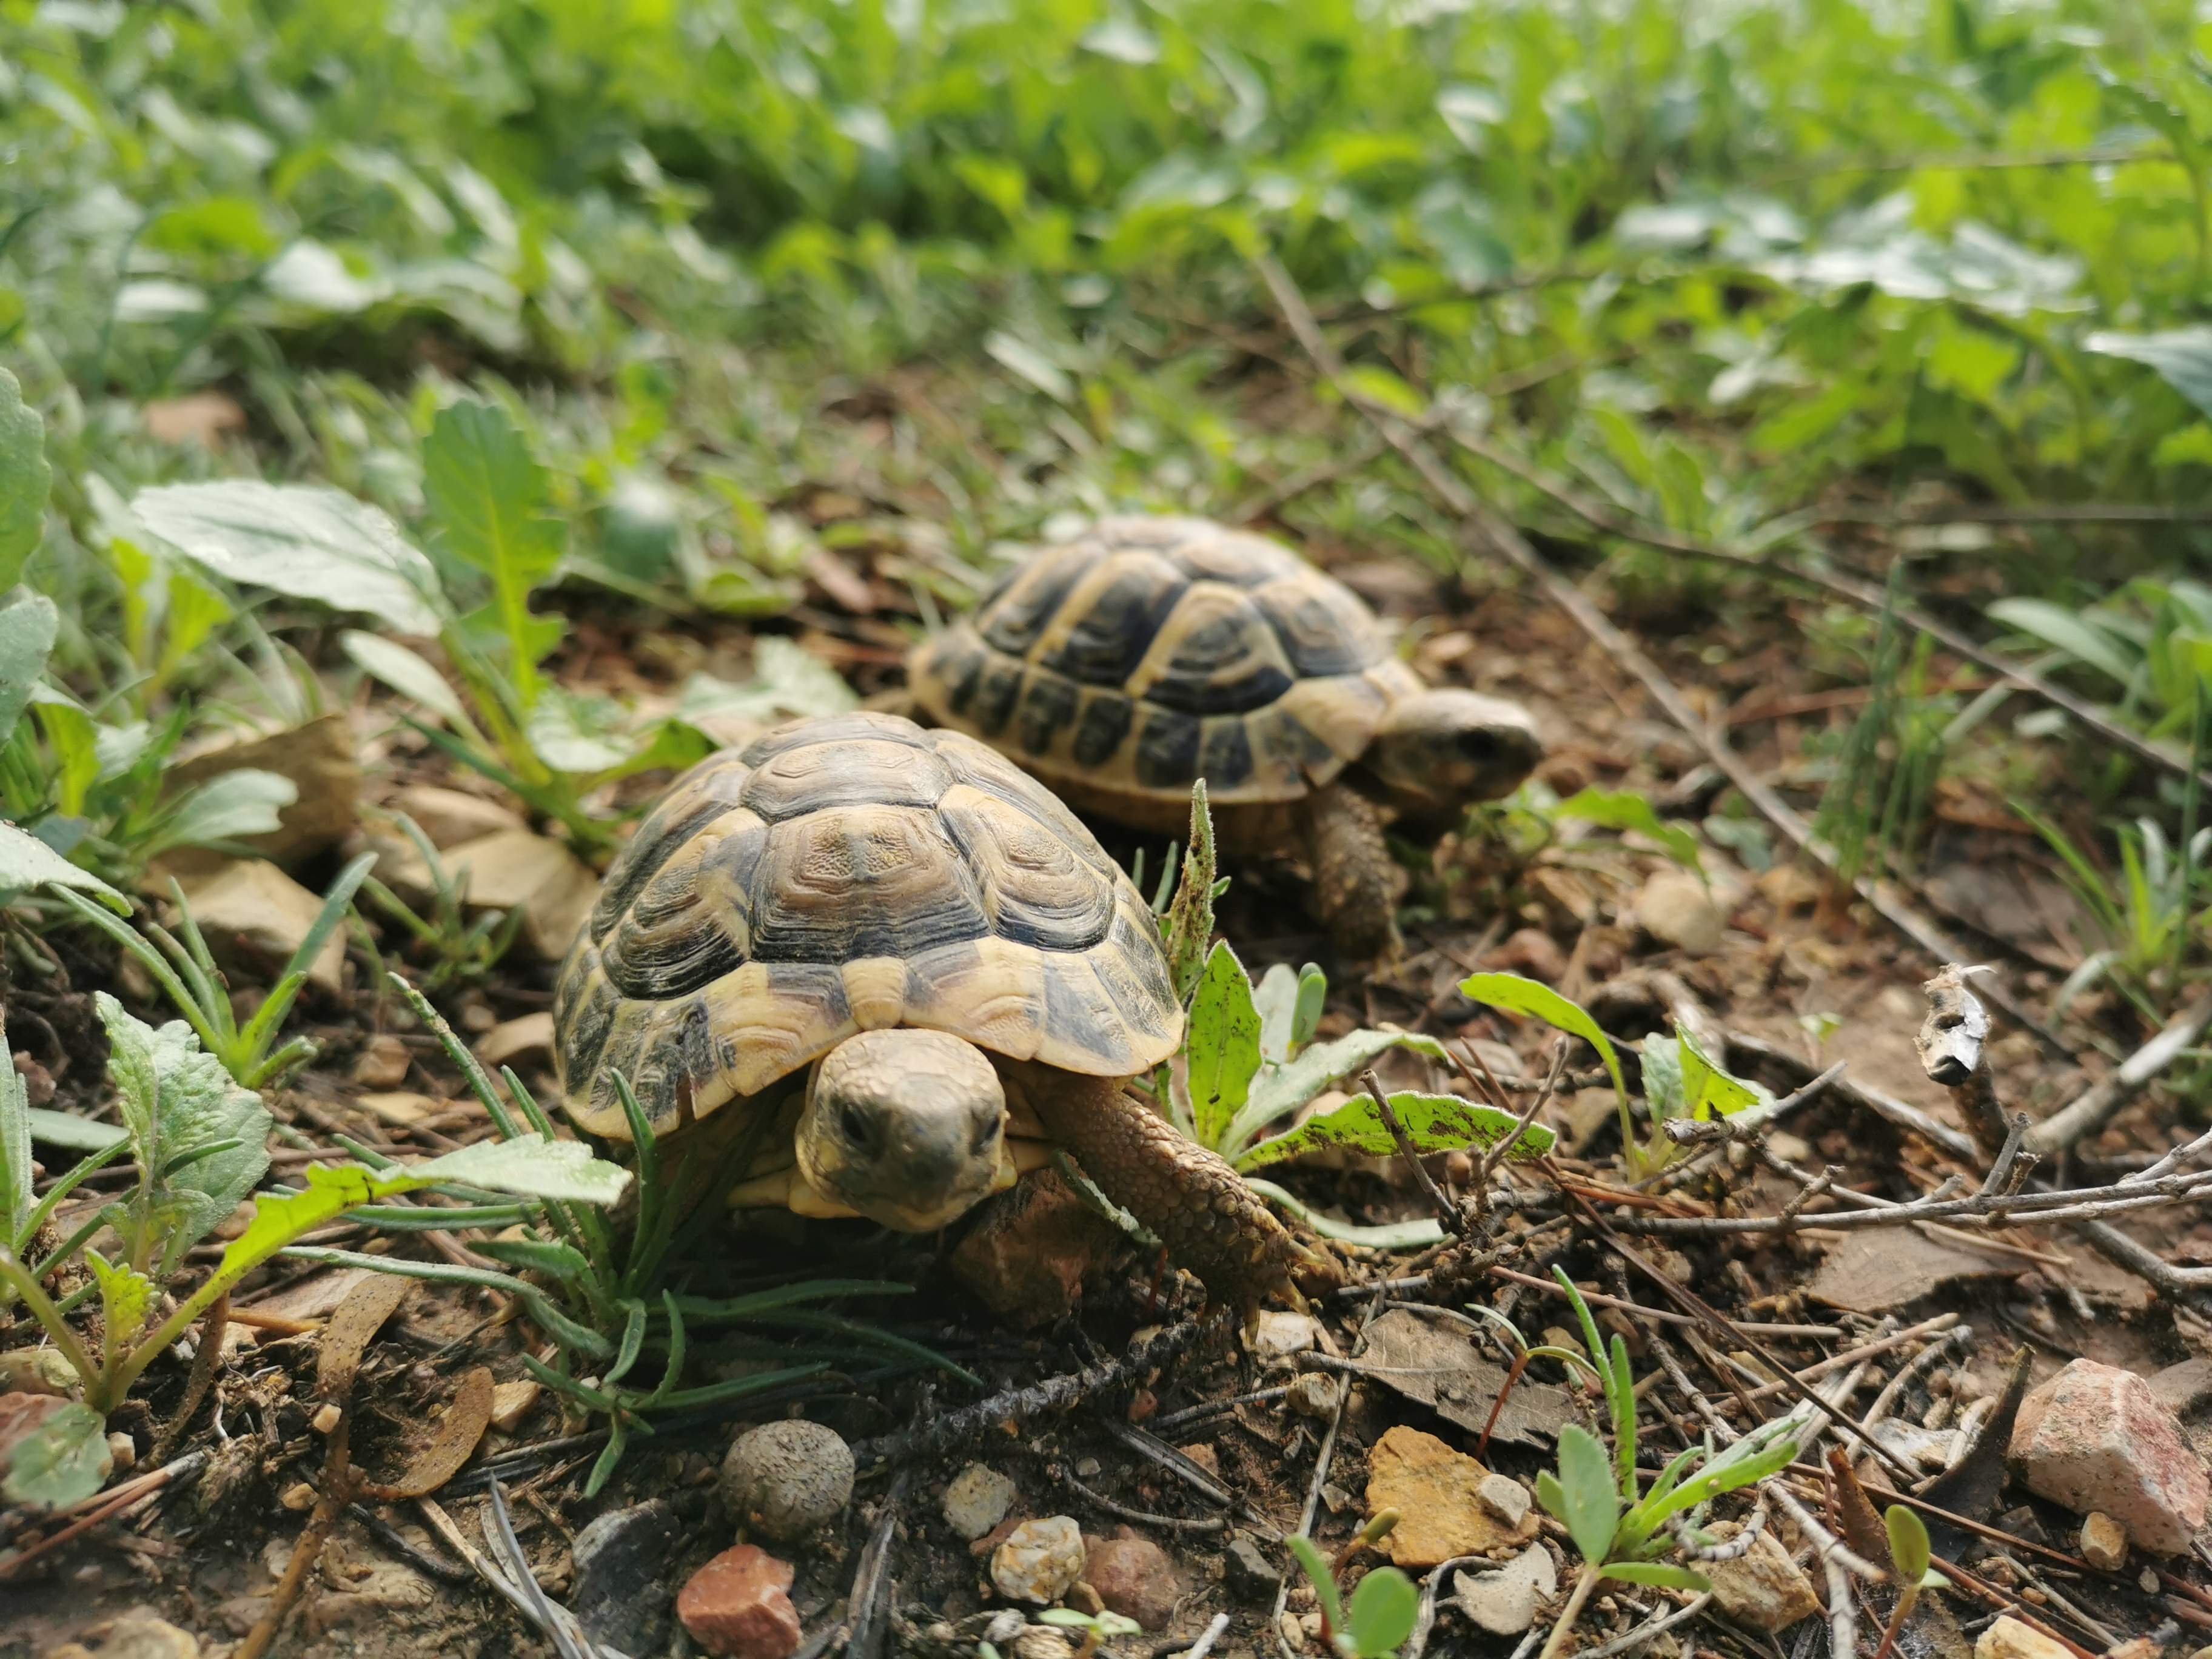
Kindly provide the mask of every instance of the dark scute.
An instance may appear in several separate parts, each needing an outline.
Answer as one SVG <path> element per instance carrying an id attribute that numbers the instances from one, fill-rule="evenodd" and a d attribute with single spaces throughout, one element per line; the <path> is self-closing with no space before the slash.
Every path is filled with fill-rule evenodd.
<path id="1" fill-rule="evenodd" d="M 1282 644 L 1285 655 L 1300 678 L 1328 677 L 1360 672 L 1380 659 L 1379 635 L 1360 617 L 1340 614 L 1306 588 L 1287 585 L 1255 595 L 1254 601 Z"/>
<path id="2" fill-rule="evenodd" d="M 927 737 L 921 729 L 874 713 L 862 711 L 792 721 L 756 738 L 739 753 L 743 763 L 756 769 L 786 750 L 820 744 L 836 744 L 862 739 L 899 744 L 910 748 L 927 747 Z"/>
<path id="3" fill-rule="evenodd" d="M 1252 775 L 1253 757 L 1247 726 L 1242 720 L 1221 720 L 1206 723 L 1199 766 L 1200 775 L 1205 776 L 1214 787 L 1226 788 L 1240 784 Z"/>
<path id="4" fill-rule="evenodd" d="M 1060 647 L 1043 659 L 1042 664 L 1083 684 L 1108 687 L 1121 685 L 1143 659 L 1158 632 L 1188 586 L 1163 559 L 1148 556 L 1129 559 L 1104 588 L 1092 596 Z"/>
<path id="5" fill-rule="evenodd" d="M 970 716 L 980 731 L 994 735 L 1004 728 L 1017 701 L 1024 678 L 1023 665 L 1018 661 L 995 660 L 986 665 Z"/>
<path id="6" fill-rule="evenodd" d="M 1001 893 L 994 932 L 1001 938 L 1050 951 L 1084 951 L 1104 939 L 1114 924 L 1115 889 L 1108 883 L 1077 879 L 1063 884 L 1060 902 L 1048 904 L 1016 901 Z"/>
<path id="7" fill-rule="evenodd" d="M 755 769 L 745 781 L 740 804 L 771 823 L 825 810 L 873 804 L 931 806 L 951 783 L 951 774 L 924 743 L 908 742 L 905 733 L 888 734 L 878 726 L 861 725 L 847 735 L 830 732 L 804 745 L 805 752 L 773 757 Z M 911 760 L 892 766 L 880 752 L 854 745 L 879 745 L 887 742 L 924 751 Z"/>
<path id="8" fill-rule="evenodd" d="M 592 960 L 580 954 L 564 972 L 555 1004 L 555 1027 L 564 1060 L 563 1072 L 573 1085 L 590 1075 L 598 1065 L 611 1033 L 619 1000 L 613 987 L 604 975 L 592 972 Z"/>
<path id="9" fill-rule="evenodd" d="M 1136 743 L 1135 769 L 1139 783 L 1145 787 L 1187 789 L 1197 776 L 1201 723 L 1192 715 L 1170 709 L 1148 708 Z"/>
<path id="10" fill-rule="evenodd" d="M 981 682 L 987 659 L 982 649 L 963 643 L 949 642 L 940 648 L 933 667 L 945 689 L 948 708 L 955 714 L 965 714 Z"/>
<path id="11" fill-rule="evenodd" d="M 594 905 L 587 930 L 594 939 L 603 938 L 671 856 L 703 827 L 729 810 L 738 791 L 712 790 L 703 798 L 686 789 L 679 798 L 690 805 L 672 815 L 668 809 L 677 805 L 679 797 L 672 792 L 668 802 L 648 815 L 615 859 Z M 705 764 L 727 766 L 732 763 L 719 757 Z"/>
<path id="12" fill-rule="evenodd" d="M 744 964 L 746 954 L 705 908 L 679 931 L 662 930 L 647 938 L 633 920 L 617 927 L 607 942 L 604 962 L 607 976 L 625 996 L 646 1000 L 665 1000 L 694 994 Z"/>
<path id="13" fill-rule="evenodd" d="M 1094 696 L 1083 709 L 1073 746 L 1073 757 L 1080 766 L 1093 767 L 1103 765 L 1119 750 L 1131 726 L 1135 708 L 1127 697 L 1107 691 Z"/>
<path id="14" fill-rule="evenodd" d="M 1009 574 L 978 610 L 981 635 L 991 647 L 1017 657 L 1025 656 L 1097 554 L 1096 546 L 1087 544 L 1039 554 Z"/>
<path id="15" fill-rule="evenodd" d="M 1192 580 L 1214 581 L 1252 590 L 1304 569 L 1304 562 L 1287 550 L 1257 538 L 1237 537 L 1232 540 L 1215 532 L 1188 537 L 1175 547 L 1170 556 L 1178 568 Z"/>
<path id="16" fill-rule="evenodd" d="M 910 854 L 911 843 L 902 846 L 838 830 L 830 823 L 815 831 L 805 886 L 798 884 L 792 859 L 768 860 L 750 896 L 754 927 L 751 956 L 767 963 L 839 963 L 870 957 L 900 956 L 956 940 L 979 939 L 992 930 L 967 862 L 955 854 L 951 863 L 959 877 L 956 884 L 921 896 L 896 877 Z"/>
<path id="17" fill-rule="evenodd" d="M 1073 719 L 1079 698 L 1077 687 L 1057 675 L 1033 672 L 1020 704 L 1016 738 L 1024 750 L 1032 755 L 1041 755 L 1048 750 L 1057 735 Z"/>

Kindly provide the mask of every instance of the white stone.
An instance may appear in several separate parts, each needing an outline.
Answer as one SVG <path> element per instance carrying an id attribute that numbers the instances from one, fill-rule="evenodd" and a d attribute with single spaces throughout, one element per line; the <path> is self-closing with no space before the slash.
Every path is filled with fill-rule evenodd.
<path id="1" fill-rule="evenodd" d="M 1015 1483 L 1007 1476 L 980 1462 L 969 1464 L 951 1480 L 941 1497 L 941 1508 L 947 1523 L 957 1534 L 971 1541 L 988 1534 L 1003 1521 L 1018 1492 Z"/>
<path id="2" fill-rule="evenodd" d="M 1263 1358 L 1285 1357 L 1316 1347 L 1319 1327 L 1310 1316 L 1285 1310 L 1268 1310 L 1258 1313 L 1256 1324 L 1245 1333 L 1246 1346 L 1252 1353 Z"/>
<path id="3" fill-rule="evenodd" d="M 1086 1548 L 1079 1523 L 1070 1516 L 1060 1516 L 1024 1522 L 1017 1526 L 993 1554 L 991 1578 L 1001 1596 L 1046 1606 L 1060 1599 L 1079 1580 L 1086 1562 Z"/>
<path id="4" fill-rule="evenodd" d="M 1485 1476 L 1477 1486 L 1476 1498 L 1486 1510 L 1510 1527 L 1517 1528 L 1528 1513 L 1532 1501 L 1527 1487 L 1509 1477 L 1493 1473 Z"/>
<path id="5" fill-rule="evenodd" d="M 1540 1607 L 1557 1594 L 1557 1566 L 1544 1544 L 1537 1541 L 1497 1571 L 1477 1575 L 1458 1572 L 1454 1576 L 1454 1592 L 1459 1607 L 1480 1627 L 1498 1636 L 1516 1636 L 1530 1629 Z"/>

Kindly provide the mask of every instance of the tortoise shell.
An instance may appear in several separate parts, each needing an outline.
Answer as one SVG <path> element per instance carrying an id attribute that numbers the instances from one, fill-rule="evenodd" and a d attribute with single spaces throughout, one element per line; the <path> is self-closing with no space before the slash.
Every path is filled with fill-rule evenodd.
<path id="1" fill-rule="evenodd" d="M 999 745 L 1040 775 L 1146 797 L 1184 797 L 1202 776 L 1215 803 L 1294 800 L 1333 778 L 1364 750 L 1393 700 L 1421 690 L 1364 601 L 1275 541 L 1193 517 L 1133 516 L 1106 519 L 1078 539 L 1042 550 L 1006 576 L 969 617 L 945 629 L 917 653 L 911 679 L 918 704 L 934 721 Z"/>
<path id="2" fill-rule="evenodd" d="M 887 714 L 865 713 L 793 722 L 702 762 L 678 781 L 616 860 L 589 919 L 565 962 L 553 1001 L 556 1070 L 570 1116 L 592 1133 L 629 1138 L 613 1077 L 626 1076 L 657 1133 L 767 1088 L 859 1030 L 904 1025 L 946 1030 L 997 1054 L 1094 1076 L 1129 1077 L 1162 1061 L 1179 1046 L 1182 1023 L 1151 909 L 1087 830 L 1042 787 L 981 742 Z"/>

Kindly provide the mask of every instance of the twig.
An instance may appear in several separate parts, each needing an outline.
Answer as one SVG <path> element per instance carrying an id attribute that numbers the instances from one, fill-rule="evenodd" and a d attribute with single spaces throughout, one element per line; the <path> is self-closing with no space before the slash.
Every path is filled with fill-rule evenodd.
<path id="1" fill-rule="evenodd" d="M 1933 1369 L 1953 1347 L 1963 1350 L 1970 1345 L 1975 1334 L 1972 1326 L 1958 1325 L 1905 1363 L 1882 1389 L 1863 1414 L 1863 1420 L 1870 1431 L 1887 1417 L 1899 1398 L 1914 1381 Z"/>
<path id="2" fill-rule="evenodd" d="M 1714 1597 L 1711 1590 L 1697 1594 L 1690 1601 L 1663 1614 L 1650 1619 L 1623 1635 L 1593 1648 L 1578 1650 L 1576 1659 L 1609 1659 L 1644 1649 L 1661 1635 L 1701 1613 Z"/>
<path id="3" fill-rule="evenodd" d="M 199 1342 L 187 1380 L 184 1398 L 169 1420 L 157 1434 L 150 1452 L 151 1462 L 166 1463 L 212 1384 L 219 1366 L 225 1331 L 230 1317 L 229 1294 L 226 1290 L 209 1308 L 201 1324 Z"/>
<path id="4" fill-rule="evenodd" d="M 1231 1624 L 1231 1615 L 1224 1612 L 1215 1615 L 1194 1644 L 1182 1655 L 1182 1659 L 1206 1659 Z"/>
<path id="5" fill-rule="evenodd" d="M 1093 1489 L 1064 1468 L 1056 1468 L 1052 1471 L 1054 1480 L 1094 1506 L 1127 1522 L 1171 1530 L 1202 1534 L 1224 1532 L 1230 1524 L 1228 1516 L 1176 1517 L 1140 1510 L 1110 1499 Z"/>
<path id="6" fill-rule="evenodd" d="M 1972 1158 L 1976 1148 L 1969 1137 L 1904 1101 L 1860 1085 L 1847 1077 L 1837 1077 L 1829 1086 L 1832 1092 L 1925 1139 L 1941 1150 L 1962 1158 Z M 1779 1045 L 1736 1029 L 1729 1030 L 1729 1045 L 1744 1054 L 1801 1078 L 1812 1077 L 1815 1068 L 1801 1056 Z"/>
<path id="7" fill-rule="evenodd" d="M 1856 1604 L 1849 1580 L 1853 1574 L 1871 1583 L 1881 1583 L 1887 1575 L 1853 1553 L 1792 1496 L 1779 1479 L 1760 1482 L 1759 1490 L 1784 1509 L 1806 1540 L 1813 1545 L 1827 1581 L 1831 1659 L 1855 1659 L 1857 1652 Z"/>
<path id="8" fill-rule="evenodd" d="M 262 1659 L 289 1613 L 337 1521 L 349 1503 L 358 1482 L 349 1458 L 350 1411 L 342 1407 L 338 1420 L 329 1438 L 321 1491 L 309 1519 L 295 1546 L 286 1570 L 272 1594 L 269 1604 L 234 1652 L 233 1659 Z"/>
<path id="9" fill-rule="evenodd" d="M 2111 1073 L 2069 1105 L 2037 1124 L 2027 1134 L 2029 1150 L 2045 1154 L 2063 1150 L 2102 1128 L 2118 1110 L 2197 1042 L 2212 1023 L 2212 997 L 2204 998 L 2174 1016 L 2164 1028 Z"/>
<path id="10" fill-rule="evenodd" d="M 851 1659 L 873 1659 L 882 1650 L 890 1624 L 890 1569 L 897 1522 L 903 1509 L 912 1471 L 902 1469 L 886 1496 L 860 1559 L 847 1606 L 850 1632 L 846 1651 Z"/>

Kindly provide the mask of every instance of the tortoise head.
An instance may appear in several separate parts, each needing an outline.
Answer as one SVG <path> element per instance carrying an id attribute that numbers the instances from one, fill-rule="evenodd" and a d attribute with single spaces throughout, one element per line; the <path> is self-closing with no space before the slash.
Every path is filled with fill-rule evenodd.
<path id="1" fill-rule="evenodd" d="M 1401 811 L 1419 818 L 1448 815 L 1466 804 L 1504 796 L 1528 775 L 1541 757 L 1542 748 L 1529 714 L 1516 703 L 1460 689 L 1431 689 L 1400 699 L 1390 708 L 1361 762 Z"/>
<path id="2" fill-rule="evenodd" d="M 887 1227 L 913 1232 L 933 1231 L 963 1213 L 993 1189 L 998 1180 L 1006 1109 L 1002 1084 L 990 1062 L 975 1046 L 942 1031 L 890 1028 L 860 1032 L 832 1048 L 817 1065 L 794 1139 L 797 1163 L 803 1177 L 821 1194 Z"/>

